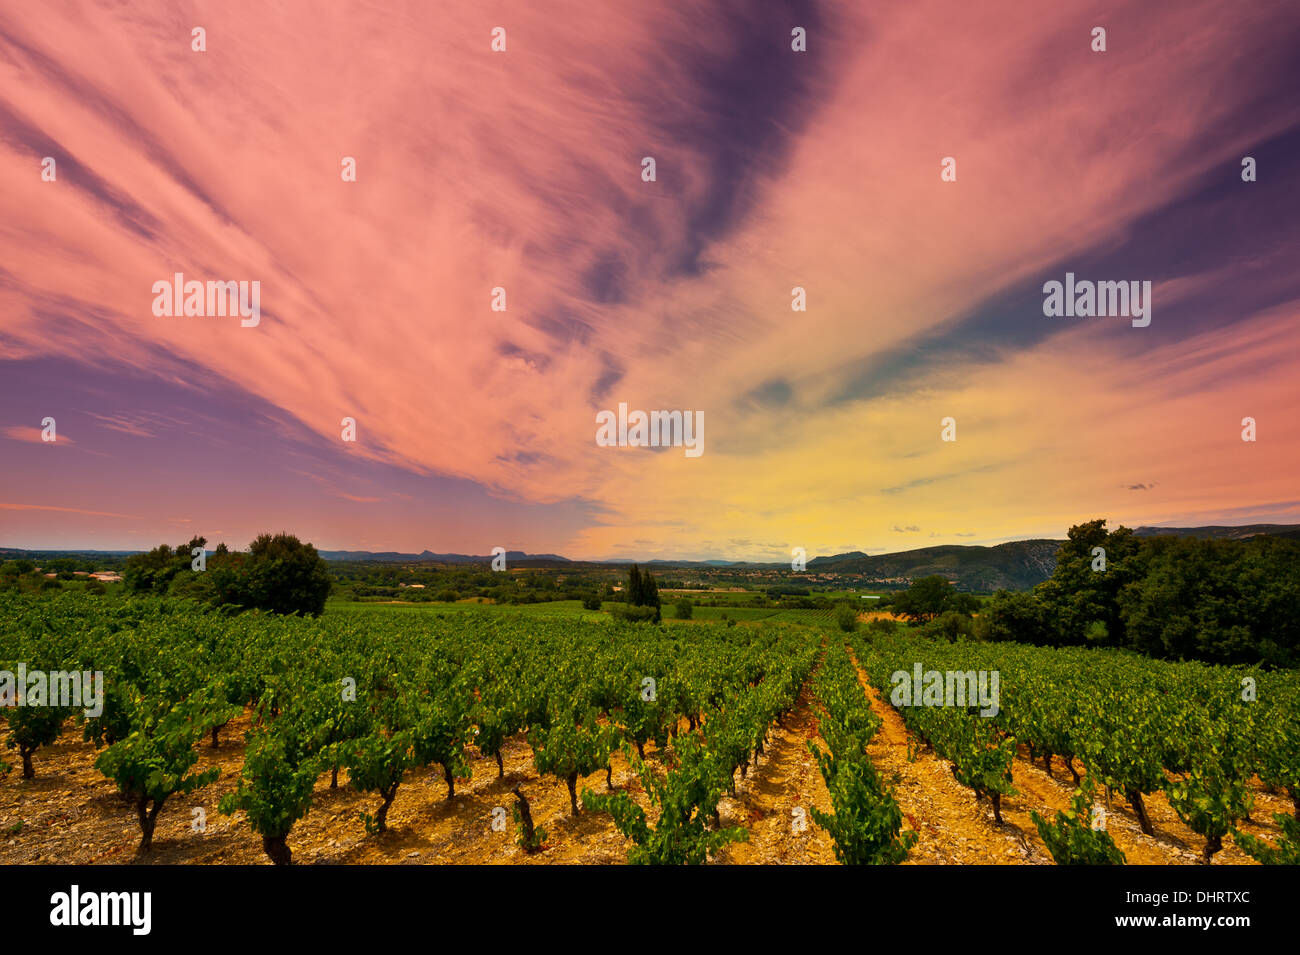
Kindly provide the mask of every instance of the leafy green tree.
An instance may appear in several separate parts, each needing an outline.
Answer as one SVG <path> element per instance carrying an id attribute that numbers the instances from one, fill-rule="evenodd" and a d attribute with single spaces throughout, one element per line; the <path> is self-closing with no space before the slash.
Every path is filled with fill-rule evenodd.
<path id="1" fill-rule="evenodd" d="M 642 596 L 641 605 L 654 607 L 658 611 L 661 605 L 660 599 L 657 586 L 653 576 L 649 571 L 644 571 L 642 577 Z"/>
<path id="2" fill-rule="evenodd" d="M 1056 639 L 1048 620 L 1048 612 L 1042 600 L 1034 592 L 1013 592 L 1001 590 L 996 592 L 986 605 L 977 622 L 976 632 L 982 639 L 990 641 L 1012 641 L 1040 645 L 1051 645 Z"/>
<path id="3" fill-rule="evenodd" d="M 235 555 L 210 569 L 219 602 L 283 614 L 319 615 L 323 611 L 332 583 L 328 566 L 310 543 L 304 544 L 292 535 L 282 533 L 275 535 L 263 534 L 253 541 L 247 555 Z"/>
<path id="4" fill-rule="evenodd" d="M 974 621 L 969 614 L 951 610 L 946 610 L 924 626 L 924 632 L 928 635 L 952 642 L 967 638 L 973 637 L 975 633 Z"/>
<path id="5" fill-rule="evenodd" d="M 641 571 L 635 563 L 629 570 L 629 577 L 626 602 L 629 607 L 648 607 L 653 609 L 652 619 L 655 623 L 659 623 L 661 618 L 661 604 L 657 586 L 649 570 Z"/>
<path id="6" fill-rule="evenodd" d="M 648 622 L 655 623 L 659 622 L 659 613 L 658 608 L 641 606 L 632 606 L 624 604 L 613 608 L 612 613 L 615 619 L 626 622 Z"/>
<path id="7" fill-rule="evenodd" d="M 915 623 L 927 622 L 935 618 L 948 609 L 956 594 L 954 587 L 944 576 L 932 575 L 914 580 L 909 588 L 893 596 L 890 607 L 894 613 L 904 617 Z"/>
<path id="8" fill-rule="evenodd" d="M 676 601 L 674 606 L 677 619 L 687 620 L 692 618 L 693 610 L 693 604 L 688 598 L 682 597 Z"/>
<path id="9" fill-rule="evenodd" d="M 123 575 L 124 585 L 129 592 L 163 594 L 168 593 L 175 579 L 180 575 L 192 575 L 193 548 L 206 546 L 206 538 L 197 535 L 187 543 L 179 545 L 174 551 L 169 545 L 164 544 L 146 553 L 132 555 L 125 560 Z"/>
<path id="10" fill-rule="evenodd" d="M 1249 541 L 1156 537 L 1145 542 L 1143 576 L 1120 591 L 1117 604 L 1121 639 L 1134 650 L 1153 656 L 1176 659 L 1197 659 L 1226 664 L 1259 662 L 1288 668 L 1300 660 L 1300 542 L 1267 537 Z"/>

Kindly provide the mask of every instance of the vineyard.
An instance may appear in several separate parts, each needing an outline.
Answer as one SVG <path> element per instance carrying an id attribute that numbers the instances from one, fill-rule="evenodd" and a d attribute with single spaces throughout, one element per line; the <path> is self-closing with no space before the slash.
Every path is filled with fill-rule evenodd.
<path id="1" fill-rule="evenodd" d="M 79 593 L 38 597 L 0 593 L 0 670 L 103 672 L 103 712 L 88 719 L 80 707 L 22 705 L 2 710 L 8 772 L 0 786 L 0 862 L 122 862 L 137 854 L 162 862 L 626 862 L 637 863 L 1058 861 L 1213 862 L 1285 861 L 1294 848 L 1300 777 L 1300 682 L 1294 673 L 1154 662 L 1120 652 L 1042 649 L 1013 644 L 937 643 L 888 626 L 843 634 L 830 619 L 681 622 L 666 627 L 616 622 L 603 616 L 337 607 L 318 618 L 224 613 L 173 600 L 102 601 Z M 982 716 L 978 699 L 959 705 L 889 706 L 898 670 L 910 675 L 919 663 L 922 671 L 998 671 L 998 712 Z"/>

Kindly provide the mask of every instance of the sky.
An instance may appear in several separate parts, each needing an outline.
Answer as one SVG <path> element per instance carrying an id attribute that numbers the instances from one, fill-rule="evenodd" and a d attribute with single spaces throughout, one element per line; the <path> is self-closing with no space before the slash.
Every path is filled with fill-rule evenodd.
<path id="1" fill-rule="evenodd" d="M 1101 517 L 1131 526 L 1300 522 L 1300 16 L 1292 2 L 1075 2 L 605 2 L 82 2 L 0 0 L 0 547 L 142 549 L 199 535 L 243 548 L 260 532 L 286 530 L 325 549 L 489 553 L 494 546 L 579 558 L 790 559 L 793 548 L 824 554 L 1063 536 L 1071 525 Z M 598 444 L 597 415 L 619 407 L 702 413 L 704 452 Z M 1150 282 L 1150 320 L 1044 315 L 1045 282 L 1076 280 Z M 259 282 L 261 317 L 156 314 L 154 283 L 185 280 Z"/>

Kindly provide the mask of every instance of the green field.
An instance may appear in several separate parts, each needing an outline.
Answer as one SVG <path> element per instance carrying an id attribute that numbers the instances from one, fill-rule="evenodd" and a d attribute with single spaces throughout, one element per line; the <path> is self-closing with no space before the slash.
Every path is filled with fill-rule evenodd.
<path id="1" fill-rule="evenodd" d="M 614 608 L 622 606 L 620 602 L 604 601 L 600 612 L 585 610 L 580 601 L 570 600 L 531 604 L 487 604 L 465 601 L 453 603 L 423 602 L 402 603 L 394 602 L 355 602 L 333 599 L 327 603 L 327 614 L 361 611 L 379 613 L 460 613 L 481 611 L 498 614 L 516 614 L 528 617 L 543 617 L 547 619 L 568 618 L 579 620 L 598 620 L 609 615 Z M 834 626 L 834 609 L 795 609 L 736 607 L 703 607 L 695 606 L 690 620 L 711 623 L 730 619 L 739 622 L 764 621 L 819 626 Z M 676 612 L 671 602 L 665 601 L 662 611 L 665 622 L 677 622 Z"/>

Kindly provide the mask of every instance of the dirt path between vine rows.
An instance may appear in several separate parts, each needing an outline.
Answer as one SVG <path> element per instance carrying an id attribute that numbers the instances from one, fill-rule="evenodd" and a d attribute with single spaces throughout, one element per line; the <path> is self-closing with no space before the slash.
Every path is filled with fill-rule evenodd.
<path id="1" fill-rule="evenodd" d="M 745 825 L 749 830 L 749 840 L 720 849 L 713 861 L 734 864 L 836 864 L 831 838 L 814 821 L 809 810 L 812 806 L 828 814 L 831 810 L 829 793 L 808 745 L 811 739 L 824 749 L 810 691 L 813 676 L 809 674 L 792 712 L 778 725 L 773 726 L 758 766 L 751 766 L 747 778 L 738 782 L 736 798 L 724 796 L 719 807 L 723 825 Z"/>

